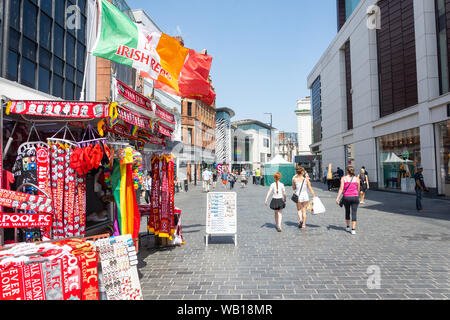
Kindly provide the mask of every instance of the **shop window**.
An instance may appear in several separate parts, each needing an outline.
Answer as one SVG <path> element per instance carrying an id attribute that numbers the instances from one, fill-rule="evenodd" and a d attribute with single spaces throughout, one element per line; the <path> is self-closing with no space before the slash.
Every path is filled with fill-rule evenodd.
<path id="1" fill-rule="evenodd" d="M 439 173 L 439 193 L 443 194 L 448 197 L 450 197 L 450 120 L 448 120 L 439 124 L 438 123 L 439 137 L 439 142 L 436 144 L 439 145 L 439 160 L 440 164 Z"/>
<path id="2" fill-rule="evenodd" d="M 413 193 L 415 185 L 414 176 L 417 166 L 421 164 L 421 154 L 419 128 L 416 128 L 404 131 L 377 138 L 378 156 L 379 189 L 391 189 L 409 193 Z"/>

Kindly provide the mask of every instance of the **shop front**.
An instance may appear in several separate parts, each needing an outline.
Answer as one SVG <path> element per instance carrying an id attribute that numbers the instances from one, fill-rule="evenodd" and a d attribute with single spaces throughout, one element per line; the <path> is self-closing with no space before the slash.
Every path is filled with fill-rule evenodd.
<path id="1" fill-rule="evenodd" d="M 383 136 L 377 138 L 378 172 L 379 189 L 398 191 L 406 193 L 414 193 L 415 184 L 414 177 L 417 168 L 421 163 L 421 152 L 419 128 L 411 129 Z"/>
<path id="2" fill-rule="evenodd" d="M 438 193 L 447 197 L 450 197 L 450 120 L 448 120 L 443 122 L 436 124 L 436 129 L 437 133 L 436 138 L 439 140 L 435 142 L 438 149 L 437 157 L 438 167 Z"/>

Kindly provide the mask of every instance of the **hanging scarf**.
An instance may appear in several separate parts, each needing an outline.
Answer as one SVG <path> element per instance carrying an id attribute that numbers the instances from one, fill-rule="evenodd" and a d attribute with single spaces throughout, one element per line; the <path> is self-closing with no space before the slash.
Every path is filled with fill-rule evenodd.
<path id="1" fill-rule="evenodd" d="M 115 225 L 117 221 L 117 226 L 119 234 L 120 236 L 121 232 L 121 222 L 122 218 L 121 213 L 120 194 L 121 188 L 121 171 L 119 162 L 116 158 L 113 163 L 113 172 L 111 176 L 111 179 L 113 195 L 115 200 L 117 211 L 117 215 L 116 213 L 117 218 L 114 222 Z"/>
<path id="2" fill-rule="evenodd" d="M 76 181 L 76 175 L 75 171 L 69 166 L 72 149 L 73 148 L 67 147 L 65 157 L 66 161 L 65 166 L 65 180 L 64 191 L 65 189 L 64 198 L 65 199 L 64 206 L 64 232 L 65 230 L 64 237 L 73 237 L 75 234 L 75 220 L 74 218 L 75 190 L 77 182 Z M 79 199 L 78 202 L 79 205 Z"/>
<path id="3" fill-rule="evenodd" d="M 159 230 L 159 212 L 160 190 L 160 176 L 159 172 L 160 164 L 160 158 L 155 155 L 152 159 L 151 163 L 152 165 L 152 174 L 151 197 L 151 208 L 149 221 L 148 230 L 158 236 Z"/>
<path id="4" fill-rule="evenodd" d="M 77 206 L 76 207 L 74 216 L 75 226 L 75 235 L 78 236 L 84 237 L 86 229 L 86 176 L 77 176 L 77 183 L 76 202 Z"/>
<path id="5" fill-rule="evenodd" d="M 167 156 L 164 155 L 161 159 L 161 190 L 160 213 L 161 218 L 160 223 L 160 228 L 159 237 L 168 238 L 170 237 L 169 232 L 170 234 L 169 207 L 169 186 L 168 171 L 168 167 Z"/>
<path id="6" fill-rule="evenodd" d="M 176 232 L 176 228 L 174 212 L 174 160 L 172 156 L 169 158 L 168 169 L 168 173 L 169 195 L 169 207 L 170 229 L 170 234 L 172 235 Z"/>
<path id="7" fill-rule="evenodd" d="M 127 171 L 127 191 L 126 189 L 127 195 L 127 224 L 128 234 L 132 235 L 133 240 L 138 238 L 140 223 L 140 218 L 134 185 L 132 169 L 133 164 L 131 163 L 126 165 Z"/>
<path id="8" fill-rule="evenodd" d="M 64 191 L 64 157 L 65 151 L 64 146 L 58 143 L 53 143 L 55 144 L 51 144 L 51 174 L 53 206 L 55 215 L 53 219 L 53 238 L 56 239 L 63 237 L 64 218 L 63 217 Z"/>

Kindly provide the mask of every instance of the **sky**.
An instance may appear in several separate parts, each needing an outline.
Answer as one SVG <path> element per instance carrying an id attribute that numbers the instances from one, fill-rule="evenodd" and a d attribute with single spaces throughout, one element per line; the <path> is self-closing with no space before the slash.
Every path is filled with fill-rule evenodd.
<path id="1" fill-rule="evenodd" d="M 273 113 L 273 126 L 281 131 L 297 132 L 297 123 L 295 112 L 297 100 L 310 95 L 310 91 L 307 87 L 307 77 L 337 33 L 336 10 L 336 0 L 188 0 L 126 0 L 131 9 L 143 9 L 164 33 L 173 36 L 182 35 L 186 47 L 200 52 L 205 48 L 213 58 L 211 73 L 217 96 L 216 108 L 229 107 L 237 113 L 232 121 L 254 119 L 266 123 L 270 123 L 270 116 L 264 113 Z"/>

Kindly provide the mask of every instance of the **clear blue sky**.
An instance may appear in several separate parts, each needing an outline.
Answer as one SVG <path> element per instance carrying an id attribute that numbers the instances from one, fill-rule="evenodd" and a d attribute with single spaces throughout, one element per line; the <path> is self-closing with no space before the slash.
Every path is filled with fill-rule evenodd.
<path id="1" fill-rule="evenodd" d="M 273 126 L 280 130 L 297 132 L 295 112 L 297 99 L 311 95 L 306 83 L 308 75 L 337 33 L 336 10 L 336 0 L 209 0 L 166 0 L 162 1 L 144 0 L 126 0 L 132 9 L 144 9 L 156 24 L 166 33 L 172 36 L 181 35 L 187 47 L 200 52 L 205 47 L 213 58 L 213 64 L 211 72 L 217 95 L 217 107 L 230 107 L 237 113 L 233 120 L 254 119 L 269 123 L 271 118 L 264 112 L 273 112 Z"/>

